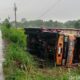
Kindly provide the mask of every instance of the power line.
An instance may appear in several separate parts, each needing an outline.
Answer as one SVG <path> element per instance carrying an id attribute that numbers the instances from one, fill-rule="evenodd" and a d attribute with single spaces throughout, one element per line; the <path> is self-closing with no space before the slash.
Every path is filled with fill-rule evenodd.
<path id="1" fill-rule="evenodd" d="M 58 1 L 49 8 L 41 15 L 37 18 L 39 18 L 43 17 L 50 11 L 56 7 L 61 1 L 62 0 L 56 0 Z"/>
<path id="2" fill-rule="evenodd" d="M 58 1 L 49 8 L 40 16 L 39 17 L 39 18 L 43 17 L 50 11 L 56 7 L 57 5 L 61 0 L 56 0 Z"/>

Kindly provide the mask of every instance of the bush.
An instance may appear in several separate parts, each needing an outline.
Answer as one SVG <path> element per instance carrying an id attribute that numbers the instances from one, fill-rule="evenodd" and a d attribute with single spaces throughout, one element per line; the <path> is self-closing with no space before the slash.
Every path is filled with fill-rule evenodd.
<path id="1" fill-rule="evenodd" d="M 5 49 L 5 62 L 3 63 L 5 78 L 7 80 L 25 80 L 26 71 L 29 72 L 31 72 L 29 71 L 33 68 L 34 62 L 34 61 L 32 57 L 29 53 L 25 51 L 26 45 L 26 35 L 24 34 L 24 30 L 22 29 L 11 28 L 5 27 L 3 25 L 2 29 L 3 37 L 7 42 L 8 40 L 8 43 Z"/>
<path id="2" fill-rule="evenodd" d="M 4 39 L 8 39 L 9 38 L 10 30 L 4 26 L 1 27 L 3 36 Z"/>
<path id="3" fill-rule="evenodd" d="M 6 60 L 6 63 L 8 64 L 5 64 L 10 66 L 11 63 L 13 63 L 15 67 L 16 66 L 19 68 L 23 67 L 24 68 L 28 67 L 26 68 L 30 67 L 29 68 L 33 65 L 34 65 L 33 59 L 31 55 L 27 52 L 27 53 L 17 45 L 15 44 L 11 44 L 7 47 L 5 56 Z"/>
<path id="4" fill-rule="evenodd" d="M 29 53 L 24 50 L 24 49 L 26 46 L 26 37 L 23 30 L 19 29 L 20 30 L 14 29 L 16 28 L 10 29 L 5 28 L 3 29 L 4 39 L 5 39 L 10 42 L 9 43 L 8 45 L 7 43 L 7 47 L 5 49 L 5 61 L 3 65 L 4 67 L 5 80 L 25 80 L 26 78 L 26 71 L 29 72 L 30 72 L 33 67 L 34 63 L 34 61 L 32 57 Z"/>
<path id="5" fill-rule="evenodd" d="M 3 26 L 2 30 L 3 36 L 4 39 L 8 40 L 8 41 L 19 45 L 19 46 L 24 48 L 25 46 L 26 48 L 26 35 L 24 34 L 24 30 L 22 29 L 10 28 L 9 30 L 8 28 Z"/>
<path id="6" fill-rule="evenodd" d="M 20 29 L 11 28 L 10 31 L 9 37 L 10 41 L 11 41 L 16 44 L 17 44 L 22 47 L 26 47 L 26 35 L 24 34 L 24 30 Z"/>

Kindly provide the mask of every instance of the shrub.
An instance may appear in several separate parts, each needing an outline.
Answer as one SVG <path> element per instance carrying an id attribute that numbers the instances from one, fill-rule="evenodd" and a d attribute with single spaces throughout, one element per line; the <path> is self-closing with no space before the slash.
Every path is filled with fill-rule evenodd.
<path id="1" fill-rule="evenodd" d="M 13 43 L 20 45 L 18 46 L 25 47 L 26 45 L 26 35 L 24 34 L 24 30 L 20 29 L 11 28 L 10 31 L 9 37 L 10 41 L 15 42 Z"/>
<path id="2" fill-rule="evenodd" d="M 1 27 L 3 36 L 4 39 L 8 39 L 9 38 L 10 30 L 4 26 Z"/>
<path id="3" fill-rule="evenodd" d="M 12 43 L 11 45 L 10 43 L 6 49 L 5 60 L 5 61 L 3 65 L 4 66 L 5 80 L 27 80 L 25 79 L 26 77 L 26 72 L 30 73 L 28 72 L 32 71 L 34 63 L 32 56 L 27 52 L 25 52 L 22 48 L 17 45 Z"/>
<path id="4" fill-rule="evenodd" d="M 27 67 L 29 66 L 29 67 L 33 65 L 34 64 L 32 56 L 27 52 L 27 54 L 24 50 L 23 52 L 23 48 L 22 50 L 18 45 L 14 44 L 10 44 L 7 49 L 6 51 L 6 55 L 5 55 L 7 63 L 9 64 L 7 64 L 8 66 L 11 62 L 12 60 L 14 64 L 18 67 L 24 66 L 24 64 L 26 68 Z"/>
<path id="5" fill-rule="evenodd" d="M 26 35 L 24 34 L 24 30 L 22 29 L 10 28 L 8 28 L 4 26 L 2 28 L 3 38 L 9 41 L 10 42 L 17 44 L 21 47 L 24 47 L 22 48 L 26 47 Z"/>
<path id="6" fill-rule="evenodd" d="M 29 72 L 31 72 L 29 71 L 33 68 L 34 62 L 34 61 L 32 57 L 29 53 L 24 50 L 25 47 L 26 49 L 26 35 L 24 34 L 24 30 L 23 29 L 9 28 L 3 26 L 2 30 L 3 36 L 3 37 L 7 42 L 8 40 L 8 43 L 5 49 L 5 62 L 3 63 L 5 78 L 7 80 L 25 80 L 26 71 Z"/>

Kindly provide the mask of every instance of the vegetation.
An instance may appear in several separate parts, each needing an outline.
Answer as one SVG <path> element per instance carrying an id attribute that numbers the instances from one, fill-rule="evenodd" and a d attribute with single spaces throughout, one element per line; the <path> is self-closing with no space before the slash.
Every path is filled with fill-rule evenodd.
<path id="1" fill-rule="evenodd" d="M 62 22 L 50 20 L 48 21 L 38 20 L 34 20 L 28 21 L 24 18 L 22 18 L 21 21 L 17 22 L 17 27 L 22 27 L 20 28 L 27 27 L 40 27 L 53 28 L 73 28 L 80 29 L 80 20 L 76 20 L 64 22 L 65 23 Z M 13 21 L 9 23 L 9 19 L 6 19 L 3 21 L 3 25 L 9 28 L 10 27 L 12 26 L 15 27 L 15 22 Z"/>
<path id="2" fill-rule="evenodd" d="M 11 28 L 3 26 L 2 28 L 3 38 L 6 40 L 7 44 L 5 50 L 5 60 L 4 65 L 3 63 L 4 69 L 5 79 L 8 80 L 26 80 L 25 76 L 26 78 L 26 69 L 28 71 L 32 68 L 34 61 L 31 59 L 33 59 L 31 55 L 27 52 L 25 51 L 26 43 L 26 37 L 24 33 L 24 30 L 20 29 Z"/>
<path id="3" fill-rule="evenodd" d="M 48 79 L 50 78 L 51 80 L 51 77 L 42 75 L 42 73 L 36 70 L 36 68 L 35 69 L 34 66 L 35 64 L 35 68 L 36 67 L 35 63 L 35 61 L 34 61 L 32 56 L 27 52 L 25 50 L 26 44 L 25 46 L 26 42 L 26 37 L 24 33 L 24 30 L 22 29 L 11 28 L 3 26 L 2 29 L 3 37 L 6 41 L 7 42 L 5 50 L 4 54 L 5 52 L 5 60 L 3 65 L 4 67 L 5 80 L 34 80 L 32 79 L 37 80 L 43 80 L 48 78 Z"/>
<path id="4" fill-rule="evenodd" d="M 28 21 L 24 18 L 19 22 L 17 22 L 17 26 L 22 27 L 22 26 L 25 27 L 42 27 L 55 28 L 73 28 L 80 29 L 80 20 L 76 20 L 64 22 L 64 23 L 57 21 L 50 20 L 48 21 L 38 20 Z M 12 23 L 10 24 L 14 26 L 14 22 L 10 22 Z"/>
<path id="5" fill-rule="evenodd" d="M 13 28 L 11 26 L 9 27 L 5 25 L 3 25 L 2 28 L 3 37 L 6 43 L 5 52 L 4 50 L 5 56 L 5 60 L 3 64 L 5 77 L 5 80 L 76 80 L 80 79 L 79 74 L 80 76 L 80 67 L 76 69 L 76 68 L 71 69 L 56 67 L 58 68 L 44 68 L 42 69 L 38 68 L 37 63 L 34 59 L 32 55 L 29 54 L 26 50 L 26 37 L 24 33 L 24 30 L 23 29 L 19 29 Z M 8 23 L 10 22 L 6 23 L 6 24 L 10 24 Z"/>

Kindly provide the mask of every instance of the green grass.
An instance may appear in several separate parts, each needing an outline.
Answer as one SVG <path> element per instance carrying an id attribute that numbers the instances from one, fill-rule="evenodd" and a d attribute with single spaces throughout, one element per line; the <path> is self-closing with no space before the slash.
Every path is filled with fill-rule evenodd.
<path id="1" fill-rule="evenodd" d="M 4 73 L 5 77 L 5 80 L 71 80 L 72 76 L 74 79 L 72 80 L 76 80 L 79 79 L 75 77 L 77 76 L 78 78 L 80 75 L 80 67 L 71 69 L 65 68 L 55 67 L 57 68 L 45 68 L 41 69 L 37 67 L 37 64 L 40 64 L 35 61 L 34 60 L 33 56 L 31 55 L 26 51 L 25 52 L 26 44 L 27 44 L 26 41 L 26 34 L 25 36 L 24 31 L 23 29 L 9 28 L 8 28 L 4 26 L 3 27 L 2 29 L 1 27 L 3 35 L 3 39 L 4 39 L 8 42 L 5 48 L 5 60 L 3 64 Z"/>
<path id="2" fill-rule="evenodd" d="M 5 60 L 3 64 L 5 77 L 5 80 L 25 80 L 26 78 L 26 70 L 30 70 L 32 68 L 34 61 L 31 59 L 33 59 L 31 55 L 27 52 L 25 51 L 26 45 L 26 35 L 24 34 L 24 30 L 22 29 L 11 28 L 3 27 L 2 29 L 3 37 L 8 43 L 6 46 L 5 50 L 4 54 L 5 52 Z"/>

